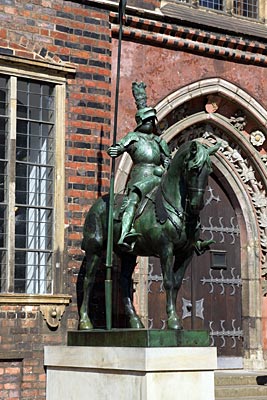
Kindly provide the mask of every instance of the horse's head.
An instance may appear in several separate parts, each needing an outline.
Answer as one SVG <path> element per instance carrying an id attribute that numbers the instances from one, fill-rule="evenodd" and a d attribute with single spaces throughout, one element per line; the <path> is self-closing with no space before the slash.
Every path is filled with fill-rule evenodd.
<path id="1" fill-rule="evenodd" d="M 187 212 L 193 214 L 198 214 L 204 206 L 204 197 L 205 189 L 207 185 L 209 175 L 212 171 L 210 155 L 215 154 L 221 144 L 216 144 L 215 146 L 208 148 L 204 146 L 200 143 L 196 141 L 192 141 L 190 144 L 189 149 L 185 157 L 184 162 L 183 179 L 185 184 L 186 190 Z"/>

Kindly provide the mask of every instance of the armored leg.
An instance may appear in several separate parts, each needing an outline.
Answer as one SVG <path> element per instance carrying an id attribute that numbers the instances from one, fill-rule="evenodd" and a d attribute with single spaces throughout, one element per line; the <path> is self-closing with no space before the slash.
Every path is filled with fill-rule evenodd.
<path id="1" fill-rule="evenodd" d="M 136 192 L 131 192 L 129 196 L 128 204 L 123 214 L 122 221 L 122 229 L 121 236 L 118 242 L 118 244 L 122 246 L 130 249 L 131 248 L 131 244 L 135 241 L 137 234 L 132 230 L 131 232 L 132 224 L 137 206 L 140 200 L 139 196 Z"/>

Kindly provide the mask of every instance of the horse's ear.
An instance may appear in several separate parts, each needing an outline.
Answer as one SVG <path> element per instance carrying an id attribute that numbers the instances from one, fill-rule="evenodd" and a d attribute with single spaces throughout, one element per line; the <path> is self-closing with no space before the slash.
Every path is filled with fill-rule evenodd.
<path id="1" fill-rule="evenodd" d="M 208 148 L 208 154 L 210 155 L 214 155 L 218 150 L 221 146 L 221 142 L 217 142 L 216 145 L 213 146 Z"/>

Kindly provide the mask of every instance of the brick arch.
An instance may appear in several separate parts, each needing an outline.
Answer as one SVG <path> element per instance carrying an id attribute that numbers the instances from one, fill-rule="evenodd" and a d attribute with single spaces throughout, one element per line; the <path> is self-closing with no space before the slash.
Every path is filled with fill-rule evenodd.
<path id="1" fill-rule="evenodd" d="M 19 57 L 23 57 L 23 58 L 32 60 L 50 62 L 55 64 L 62 65 L 67 64 L 62 61 L 58 55 L 48 50 L 45 44 L 30 40 L 26 37 L 16 32 L 14 40 L 13 41 L 9 40 L 6 41 L 6 44 L 1 44 L 1 50 L 0 54 L 5 55 Z"/>

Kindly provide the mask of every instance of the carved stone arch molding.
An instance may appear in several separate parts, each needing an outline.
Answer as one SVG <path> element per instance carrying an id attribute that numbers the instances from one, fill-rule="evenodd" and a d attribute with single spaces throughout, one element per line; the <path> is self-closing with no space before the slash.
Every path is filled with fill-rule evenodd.
<path id="1" fill-rule="evenodd" d="M 221 149 L 213 158 L 213 169 L 217 178 L 225 189 L 232 202 L 235 209 L 240 231 L 241 255 L 242 287 L 242 320 L 244 336 L 244 367 L 249 368 L 263 368 L 264 364 L 262 350 L 262 339 L 261 302 L 263 285 L 263 281 L 261 275 L 266 273 L 266 250 L 262 243 L 266 237 L 266 232 L 261 226 L 261 215 L 263 218 L 266 205 L 266 198 L 265 193 L 262 189 L 262 183 L 258 180 L 249 160 L 244 155 L 245 143 L 243 143 L 238 132 L 237 137 L 239 143 L 235 142 L 231 134 L 232 126 L 229 126 L 229 132 L 223 131 L 219 125 L 211 125 L 209 118 L 207 125 L 198 126 L 197 122 L 174 137 L 174 140 L 178 145 L 184 141 L 197 138 L 208 145 L 213 144 L 219 141 L 222 143 Z M 255 202 L 258 197 L 259 203 L 255 205 Z M 213 121 L 219 122 L 217 118 L 213 118 Z"/>
<path id="2" fill-rule="evenodd" d="M 267 294 L 266 276 L 267 270 L 267 158 L 262 150 L 267 132 L 267 111 L 245 91 L 231 83 L 219 78 L 213 78 L 200 81 L 184 87 L 169 95 L 156 106 L 159 123 L 163 136 L 173 150 L 184 141 L 197 138 L 210 146 L 220 140 L 222 149 L 213 157 L 213 166 L 215 174 L 226 188 L 236 210 L 241 233 L 241 265 L 243 284 L 242 309 L 244 338 L 244 368 L 263 368 L 262 335 L 261 308 L 262 294 Z M 132 165 L 129 157 L 124 155 L 119 165 L 115 182 L 115 188 L 117 192 L 123 190 Z M 212 113 L 206 106 L 211 96 L 216 103 Z M 187 109 L 187 105 L 193 102 L 201 104 L 193 112 Z M 228 104 L 234 105 L 231 110 L 238 110 L 239 114 L 231 114 L 229 106 L 227 112 L 223 112 L 222 101 L 226 110 Z M 247 116 L 250 122 L 248 130 L 243 122 L 241 116 Z M 253 140 L 256 131 L 260 139 L 260 144 Z M 140 314 L 145 314 L 143 309 Z"/>

